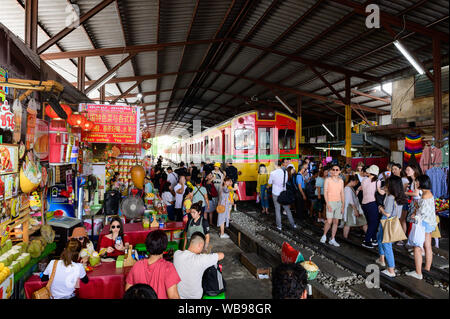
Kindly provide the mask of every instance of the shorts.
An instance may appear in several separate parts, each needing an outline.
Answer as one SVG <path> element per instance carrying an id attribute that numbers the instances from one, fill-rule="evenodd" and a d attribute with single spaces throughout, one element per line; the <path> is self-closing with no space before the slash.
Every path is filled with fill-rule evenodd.
<path id="1" fill-rule="evenodd" d="M 327 219 L 342 219 L 342 203 L 341 201 L 338 201 L 334 202 L 329 202 L 329 206 L 330 206 L 332 211 L 330 213 L 327 208 L 326 210 L 326 215 Z"/>
<path id="2" fill-rule="evenodd" d="M 437 227 L 431 227 L 427 222 L 423 221 L 422 220 L 422 225 L 425 229 L 425 233 L 432 233 L 435 229 Z"/>

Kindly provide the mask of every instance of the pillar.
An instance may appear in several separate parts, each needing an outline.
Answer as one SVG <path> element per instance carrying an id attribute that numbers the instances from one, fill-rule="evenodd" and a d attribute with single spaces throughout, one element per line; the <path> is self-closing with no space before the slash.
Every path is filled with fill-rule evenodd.
<path id="1" fill-rule="evenodd" d="M 436 37 L 434 37 L 432 47 L 433 45 L 433 65 L 434 87 L 434 112 L 435 132 L 436 146 L 440 148 L 440 142 L 443 137 L 442 109 L 442 98 L 441 75 L 441 44 L 440 40 Z"/>
<path id="2" fill-rule="evenodd" d="M 26 0 L 25 3 L 25 43 L 29 48 L 35 52 L 37 51 L 37 32 L 38 10 L 38 0 Z"/>
<path id="3" fill-rule="evenodd" d="M 300 148 L 299 146 L 301 142 L 302 136 L 302 110 L 301 112 L 302 106 L 302 97 L 303 96 L 299 95 L 297 97 L 297 137 L 296 135 L 297 141 L 297 154 L 300 154 Z"/>
<path id="4" fill-rule="evenodd" d="M 101 104 L 104 104 L 105 102 L 105 85 L 102 85 L 100 88 L 100 100 Z"/>
<path id="5" fill-rule="evenodd" d="M 351 148 L 352 143 L 351 134 L 351 112 L 352 112 L 351 108 L 350 85 L 350 77 L 346 74 L 345 81 L 345 93 L 346 91 L 345 99 L 346 103 L 345 108 L 345 138 L 346 164 L 350 164 L 351 166 L 351 157 L 352 159 Z"/>
<path id="6" fill-rule="evenodd" d="M 78 66 L 77 79 L 77 89 L 83 93 L 85 92 L 85 59 L 87 59 L 83 56 L 84 57 L 78 57 L 78 63 L 77 68 Z"/>

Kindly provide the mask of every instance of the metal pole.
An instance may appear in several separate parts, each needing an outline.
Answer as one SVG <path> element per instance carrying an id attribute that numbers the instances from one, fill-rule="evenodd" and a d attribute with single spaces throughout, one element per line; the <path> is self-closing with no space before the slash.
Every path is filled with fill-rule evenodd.
<path id="1" fill-rule="evenodd" d="M 37 51 L 37 32 L 38 10 L 38 0 L 26 0 L 25 3 L 25 43 L 29 48 L 35 52 Z"/>
<path id="2" fill-rule="evenodd" d="M 300 146 L 299 146 L 302 140 L 302 97 L 301 95 L 297 95 L 297 154 L 300 154 Z"/>
<path id="3" fill-rule="evenodd" d="M 351 151 L 351 146 L 352 142 L 351 137 L 351 105 L 350 107 L 351 99 L 351 84 L 350 77 L 347 75 L 345 78 L 345 93 L 346 91 L 345 98 L 346 102 L 345 109 L 345 138 L 346 164 L 351 164 L 351 160 L 352 156 Z"/>
<path id="4" fill-rule="evenodd" d="M 441 40 L 434 36 L 433 41 L 433 65 L 434 73 L 433 71 L 434 79 L 434 112 L 435 132 L 436 146 L 440 147 L 441 142 L 443 134 L 442 111 L 442 98 L 441 75 Z"/>

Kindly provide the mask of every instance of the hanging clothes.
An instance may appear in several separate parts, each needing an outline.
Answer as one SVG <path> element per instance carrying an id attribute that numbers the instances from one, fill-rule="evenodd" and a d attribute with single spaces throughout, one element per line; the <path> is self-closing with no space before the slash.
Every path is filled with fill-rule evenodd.
<path id="1" fill-rule="evenodd" d="M 427 170 L 435 166 L 441 166 L 442 164 L 442 150 L 434 146 L 426 146 L 423 150 L 422 156 L 421 156 L 419 164 L 424 174 L 428 171 Z"/>
<path id="2" fill-rule="evenodd" d="M 442 167 L 448 167 L 449 165 L 449 146 L 447 142 L 442 148 L 441 146 L 442 160 Z"/>
<path id="3" fill-rule="evenodd" d="M 404 162 L 409 164 L 409 160 L 413 154 L 418 163 L 419 162 L 422 155 L 423 146 L 422 143 L 422 137 L 419 133 L 418 135 L 407 135 L 405 139 L 405 143 Z"/>
<path id="4" fill-rule="evenodd" d="M 438 167 L 433 167 L 429 169 L 428 169 L 426 173 L 430 178 L 432 186 L 431 192 L 435 198 L 439 198 L 446 195 L 448 187 L 447 182 L 447 177 L 445 172 L 442 168 Z"/>

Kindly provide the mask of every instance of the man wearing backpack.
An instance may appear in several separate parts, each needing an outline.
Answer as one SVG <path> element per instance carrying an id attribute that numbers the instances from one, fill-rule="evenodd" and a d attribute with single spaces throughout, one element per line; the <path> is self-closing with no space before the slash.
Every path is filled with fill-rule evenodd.
<path id="1" fill-rule="evenodd" d="M 202 278 L 206 269 L 217 264 L 221 260 L 224 258 L 224 253 L 220 252 L 211 254 L 203 254 L 205 242 L 205 236 L 200 232 L 195 232 L 191 237 L 190 243 L 188 249 L 183 251 L 178 249 L 174 254 L 173 263 L 181 280 L 177 286 L 179 295 L 181 299 L 201 299 L 203 295 Z"/>
<path id="2" fill-rule="evenodd" d="M 307 199 L 305 189 L 305 184 L 304 175 L 307 169 L 308 165 L 308 164 L 304 163 L 300 168 L 299 172 L 296 174 L 294 186 L 296 190 L 295 194 L 296 202 L 295 200 L 296 214 L 298 219 L 303 219 L 303 213 L 305 205 L 305 203 Z"/>

